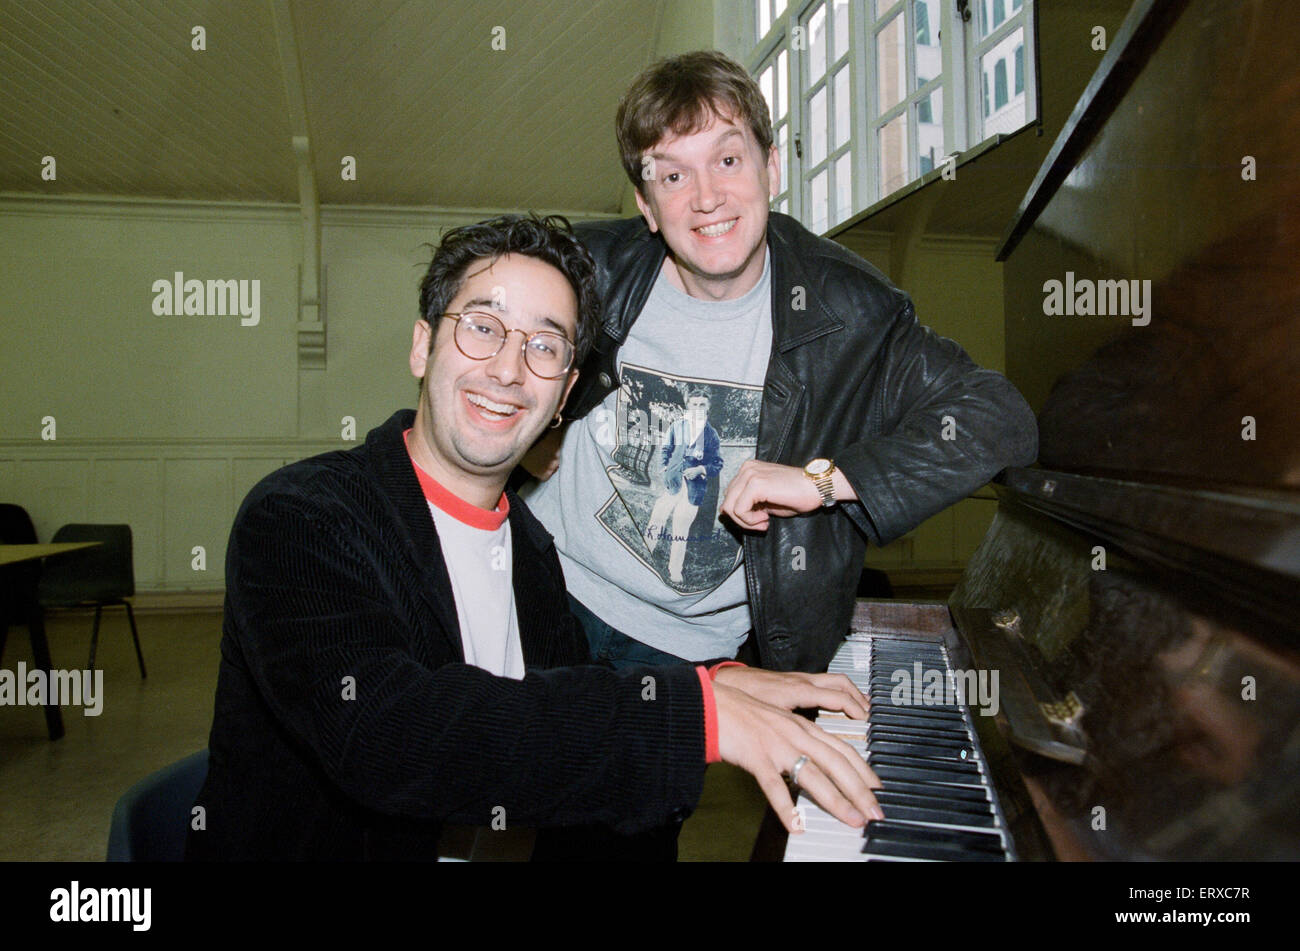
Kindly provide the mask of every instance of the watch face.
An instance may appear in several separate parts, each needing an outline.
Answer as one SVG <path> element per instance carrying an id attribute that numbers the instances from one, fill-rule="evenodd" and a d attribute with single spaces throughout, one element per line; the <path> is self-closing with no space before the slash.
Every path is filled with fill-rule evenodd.
<path id="1" fill-rule="evenodd" d="M 831 464 L 829 460 L 819 458 L 811 461 L 805 466 L 805 471 L 811 475 L 815 476 L 820 475 L 829 470 Z"/>

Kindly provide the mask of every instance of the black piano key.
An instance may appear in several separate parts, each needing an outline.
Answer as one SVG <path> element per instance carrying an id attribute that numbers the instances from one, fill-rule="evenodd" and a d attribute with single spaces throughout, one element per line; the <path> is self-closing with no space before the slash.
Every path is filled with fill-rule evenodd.
<path id="1" fill-rule="evenodd" d="M 951 721 L 959 723 L 965 722 L 960 708 L 942 708 L 935 706 L 916 706 L 904 704 L 898 705 L 888 703 L 872 702 L 872 713 L 891 714 L 902 716 L 907 716 L 917 719 Z"/>
<path id="2" fill-rule="evenodd" d="M 915 682 L 921 687 L 938 676 L 942 682 L 946 682 L 948 667 L 944 662 L 930 663 L 922 661 L 920 681 L 916 677 L 916 669 L 912 663 L 907 661 L 892 662 L 874 658 L 868 673 L 868 681 L 892 684 L 902 681 L 910 685 Z"/>
<path id="3" fill-rule="evenodd" d="M 1001 835 L 993 832 L 988 833 L 970 830 L 942 829 L 877 820 L 867 824 L 866 838 L 868 843 L 888 841 L 903 842 L 949 848 L 955 850 L 993 852 L 1001 855 L 1004 851 Z"/>
<path id="4" fill-rule="evenodd" d="M 970 737 L 964 725 L 960 728 L 949 726 L 945 728 L 932 725 L 918 725 L 908 722 L 897 721 L 889 722 L 888 715 L 882 713 L 879 719 L 874 714 L 868 724 L 867 736 L 869 740 L 877 736 L 899 737 L 907 739 L 926 739 L 938 742 L 959 742 L 965 745 L 970 745 Z"/>
<path id="5" fill-rule="evenodd" d="M 994 828 L 996 821 L 992 813 L 978 813 L 896 804 L 882 805 L 886 819 L 892 821 L 909 820 L 919 822 L 966 826 L 978 826 Z"/>
<path id="6" fill-rule="evenodd" d="M 940 738 L 881 730 L 867 736 L 869 745 L 873 747 L 878 743 L 884 743 L 907 747 L 923 752 L 927 755 L 948 756 L 959 759 L 974 758 L 973 746 L 964 737 Z"/>
<path id="7" fill-rule="evenodd" d="M 868 760 L 872 770 L 882 782 L 891 779 L 905 780 L 922 783 L 943 784 L 952 784 L 964 786 L 979 786 L 982 782 L 978 775 L 972 775 L 950 770 L 927 769 L 918 767 L 907 767 L 888 765 L 880 765 Z"/>
<path id="8" fill-rule="evenodd" d="M 941 810 L 955 814 L 974 816 L 993 816 L 992 804 L 987 801 L 967 801 L 943 796 L 941 791 L 936 791 L 936 795 L 924 795 L 881 788 L 875 791 L 876 799 L 883 809 L 888 805 Z"/>
<path id="9" fill-rule="evenodd" d="M 912 742 L 897 742 L 886 740 L 868 741 L 868 751 L 876 754 L 909 756 L 937 762 L 975 763 L 974 757 L 969 754 L 963 758 L 957 749 L 937 746 L 927 746 Z"/>
<path id="10" fill-rule="evenodd" d="M 956 801 L 987 803 L 989 797 L 982 786 L 936 784 L 898 778 L 892 778 L 880 792 L 893 791 L 918 795 L 941 796 Z"/>
<path id="11" fill-rule="evenodd" d="M 946 689 L 947 679 L 941 670 L 934 671 L 928 678 L 923 674 L 923 680 L 916 681 L 910 677 L 906 678 L 900 678 L 896 671 L 882 668 L 874 668 L 866 679 L 867 684 L 873 688 L 882 688 L 886 690 L 902 689 L 910 692 L 914 690 L 922 694 L 928 686 L 933 695 L 935 688 L 932 684 L 935 673 L 940 677 L 941 689 Z"/>
<path id="12" fill-rule="evenodd" d="M 979 765 L 973 762 L 938 760 L 916 756 L 887 753 L 881 753 L 871 750 L 868 760 L 872 767 L 885 766 L 914 767 L 949 774 L 958 774 L 978 777 L 981 773 Z"/>
<path id="13" fill-rule="evenodd" d="M 919 663 L 922 679 L 935 670 L 942 675 L 950 669 L 947 660 L 941 655 L 931 655 L 920 657 L 911 657 L 896 655 L 883 655 L 877 654 L 872 656 L 870 669 L 872 673 L 879 673 L 888 676 L 900 671 L 904 672 L 911 678 L 915 679 L 917 668 L 915 664 Z"/>
<path id="14" fill-rule="evenodd" d="M 905 708 L 898 708 L 883 710 L 873 707 L 870 716 L 869 724 L 890 725 L 923 729 L 960 736 L 966 736 L 965 722 L 960 720 L 920 717 L 904 712 Z"/>
<path id="15" fill-rule="evenodd" d="M 883 687 L 890 689 L 905 685 L 910 691 L 914 685 L 917 690 L 923 691 L 927 685 L 926 673 L 923 669 L 922 679 L 919 683 L 915 683 L 911 676 L 904 680 L 897 676 L 897 671 L 879 668 L 874 668 L 867 679 L 870 685 Z M 936 668 L 931 670 L 931 674 L 937 673 L 941 679 L 941 682 L 946 683 L 946 677 L 942 668 Z"/>
<path id="16" fill-rule="evenodd" d="M 945 714 L 944 718 L 955 719 L 964 719 L 963 714 L 964 709 L 961 705 L 936 703 L 914 704 L 908 702 L 896 703 L 887 693 L 883 694 L 870 693 L 867 697 L 873 709 L 897 711 L 924 711 Z"/>
<path id="17" fill-rule="evenodd" d="M 904 743 L 927 741 L 934 743 L 946 743 L 969 747 L 972 741 L 965 730 L 951 729 L 946 730 L 927 727 L 912 727 L 906 723 L 880 724 L 880 728 L 873 730 L 869 728 L 865 735 L 867 743 L 880 740 Z"/>

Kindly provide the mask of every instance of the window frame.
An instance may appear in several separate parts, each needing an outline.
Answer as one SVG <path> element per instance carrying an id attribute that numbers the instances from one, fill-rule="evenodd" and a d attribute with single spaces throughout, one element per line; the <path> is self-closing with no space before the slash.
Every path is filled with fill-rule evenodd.
<path id="1" fill-rule="evenodd" d="M 1038 121 L 1037 57 L 1034 53 L 1036 0 L 1026 0 L 983 40 L 978 39 L 978 26 L 984 10 L 983 0 L 969 0 L 970 23 L 962 19 L 959 0 L 940 0 L 938 23 L 928 23 L 932 37 L 937 32 L 942 63 L 939 75 L 918 87 L 916 80 L 916 22 L 914 0 L 896 0 L 878 17 L 874 0 L 848 0 L 849 43 L 845 58 L 832 60 L 834 25 L 827 30 L 827 71 L 814 83 L 807 82 L 812 40 L 806 29 L 814 8 L 824 4 L 828 21 L 834 20 L 834 0 L 730 0 L 738 9 L 743 36 L 752 40 L 738 58 L 756 80 L 771 65 L 776 89 L 779 54 L 783 49 L 787 56 L 787 153 L 781 166 L 782 190 L 773 205 L 786 201 L 786 212 L 811 228 L 810 190 L 813 178 L 827 169 L 827 228 L 831 230 L 929 174 L 920 172 L 918 109 L 936 90 L 941 90 L 944 158 L 989 146 L 999 135 L 1004 137 Z M 1018 29 L 1023 28 L 1024 123 L 1009 131 L 983 136 L 981 57 Z M 835 68 L 849 68 L 849 139 L 837 148 L 828 132 L 827 153 L 815 167 L 807 156 L 811 146 L 811 99 L 818 89 L 831 89 Z M 903 16 L 905 71 L 904 97 L 885 112 L 878 115 L 876 37 L 897 16 Z M 905 113 L 907 145 L 906 181 L 885 193 L 880 174 L 879 129 Z M 845 153 L 851 154 L 851 203 L 846 216 L 836 217 L 836 164 Z M 785 9 L 771 18 L 767 32 L 758 38 L 758 4 L 765 3 L 772 12 L 783 1 Z M 1008 100 L 1014 100 L 1014 62 L 1008 62 Z M 791 43 L 794 27 L 805 27 L 801 49 Z M 833 116 L 833 92 L 827 92 L 827 110 Z M 777 141 L 777 121 L 773 121 L 774 145 Z"/>

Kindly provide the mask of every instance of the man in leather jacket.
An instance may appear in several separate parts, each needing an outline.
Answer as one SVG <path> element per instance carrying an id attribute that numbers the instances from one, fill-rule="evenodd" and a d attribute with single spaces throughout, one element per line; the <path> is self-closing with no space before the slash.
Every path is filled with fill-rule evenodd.
<path id="1" fill-rule="evenodd" d="M 625 170 L 636 187 L 642 218 L 581 224 L 577 232 L 595 259 L 605 310 L 600 330 L 569 401 L 557 470 L 554 441 L 540 443 L 524 464 L 534 473 L 556 475 L 534 487 L 528 503 L 556 538 L 570 592 L 591 636 L 593 615 L 605 637 L 625 636 L 658 650 L 657 660 L 714 656 L 727 646 L 734 652 L 749 633 L 762 666 L 780 670 L 823 670 L 847 630 L 868 541 L 883 546 L 983 485 L 1006 466 L 1029 464 L 1036 456 L 1036 422 L 1024 399 L 1002 375 L 976 366 L 960 346 L 920 325 L 909 297 L 863 259 L 767 208 L 781 173 L 763 95 L 742 67 L 716 52 L 698 52 L 654 64 L 634 82 L 619 108 L 618 133 Z M 630 408 L 648 379 L 724 378 L 730 385 L 761 385 L 761 404 L 749 437 L 735 440 L 721 478 L 725 491 L 720 517 L 741 539 L 734 594 L 727 604 L 678 594 L 645 571 L 652 564 L 625 541 L 617 519 L 638 520 L 638 500 L 631 488 L 588 477 L 622 440 Z M 718 310 L 713 351 L 704 333 L 714 310 L 751 298 L 744 314 Z M 753 337 L 763 350 L 761 363 L 731 360 Z M 609 547 L 612 535 L 633 558 Z"/>

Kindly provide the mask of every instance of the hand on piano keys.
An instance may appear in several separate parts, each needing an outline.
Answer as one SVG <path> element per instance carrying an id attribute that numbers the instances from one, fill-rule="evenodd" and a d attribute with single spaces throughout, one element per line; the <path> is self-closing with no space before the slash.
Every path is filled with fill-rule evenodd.
<path id="1" fill-rule="evenodd" d="M 829 669 L 843 672 L 876 699 L 870 724 L 851 720 L 834 713 L 820 715 L 818 721 L 828 732 L 841 736 L 879 772 L 880 786 L 876 792 L 885 820 L 869 822 L 865 829 L 842 824 L 840 816 L 811 802 L 799 806 L 806 834 L 788 839 L 785 861 L 1006 861 L 1014 854 L 968 711 L 963 703 L 898 704 L 894 694 L 897 670 L 912 670 L 915 663 L 944 675 L 951 670 L 946 650 L 939 640 L 857 634 L 840 647 Z"/>
<path id="2" fill-rule="evenodd" d="M 869 819 L 883 817 L 872 791 L 880 783 L 861 755 L 850 745 L 791 711 L 796 709 L 823 707 L 861 720 L 868 713 L 865 698 L 847 678 L 830 675 L 784 674 L 738 667 L 719 670 L 714 685 L 718 724 L 719 751 L 723 760 L 750 772 L 789 832 L 798 834 L 802 827 L 784 778 L 803 757 L 808 757 L 798 772 L 798 786 L 831 815 L 852 826 L 860 827 Z"/>
<path id="3" fill-rule="evenodd" d="M 869 699 L 848 676 L 840 673 L 813 674 L 798 672 L 778 672 L 743 666 L 730 666 L 719 669 L 713 680 L 736 688 L 765 703 L 788 710 L 815 709 L 840 712 L 856 720 L 866 720 L 869 709 Z"/>

